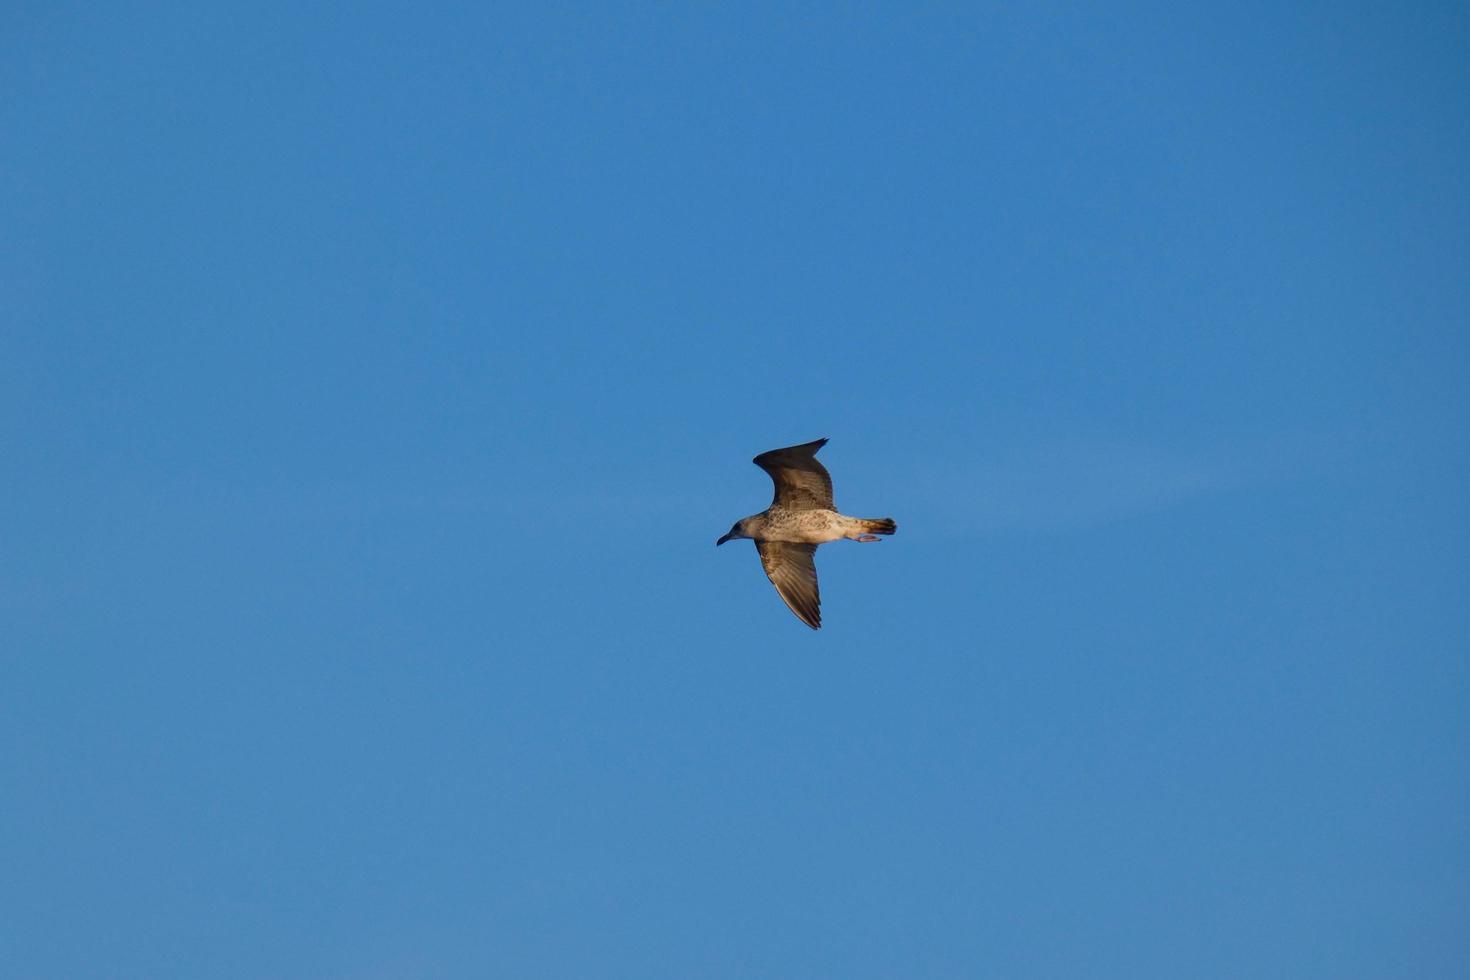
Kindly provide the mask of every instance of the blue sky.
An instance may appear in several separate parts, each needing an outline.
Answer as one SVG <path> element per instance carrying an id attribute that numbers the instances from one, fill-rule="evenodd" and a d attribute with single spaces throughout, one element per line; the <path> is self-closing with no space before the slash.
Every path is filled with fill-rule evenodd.
<path id="1" fill-rule="evenodd" d="M 25 978 L 773 977 L 1457 977 L 1470 953 L 1467 503 L 1470 19 L 1461 5 L 544 4 L 509 5 L 18 5 L 0 41 L 0 542 L 0 973 Z M 894 539 L 821 549 L 825 629 L 809 632 L 781 606 L 747 544 L 714 550 L 713 539 L 770 498 L 756 452 L 822 437 L 843 510 L 899 520 Z"/>

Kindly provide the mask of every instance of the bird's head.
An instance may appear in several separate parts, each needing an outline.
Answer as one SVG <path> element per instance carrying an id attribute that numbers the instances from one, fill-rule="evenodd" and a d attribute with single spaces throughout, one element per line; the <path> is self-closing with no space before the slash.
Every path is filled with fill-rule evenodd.
<path id="1" fill-rule="evenodd" d="M 741 538 L 747 538 L 752 536 L 746 532 L 745 528 L 749 519 L 747 518 L 736 522 L 731 528 L 729 532 L 719 538 L 716 542 L 717 546 L 721 545 L 730 540 Z"/>

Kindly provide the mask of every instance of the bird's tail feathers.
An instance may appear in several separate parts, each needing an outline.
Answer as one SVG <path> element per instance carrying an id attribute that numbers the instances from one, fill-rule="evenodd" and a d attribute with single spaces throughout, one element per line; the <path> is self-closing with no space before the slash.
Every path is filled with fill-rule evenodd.
<path id="1" fill-rule="evenodd" d="M 891 535 L 895 533 L 897 528 L 896 522 L 890 518 L 880 519 L 861 519 L 860 523 L 866 533 L 885 535 Z"/>

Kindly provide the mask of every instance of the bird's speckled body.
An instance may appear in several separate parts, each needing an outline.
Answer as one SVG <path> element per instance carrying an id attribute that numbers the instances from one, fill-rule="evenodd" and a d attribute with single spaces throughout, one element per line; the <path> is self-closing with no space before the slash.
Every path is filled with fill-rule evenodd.
<path id="1" fill-rule="evenodd" d="M 765 511 L 743 519 L 740 524 L 741 535 L 758 540 L 817 544 L 826 543 L 846 538 L 856 540 L 869 533 L 871 522 L 847 516 L 829 509 L 795 510 L 773 506 Z"/>

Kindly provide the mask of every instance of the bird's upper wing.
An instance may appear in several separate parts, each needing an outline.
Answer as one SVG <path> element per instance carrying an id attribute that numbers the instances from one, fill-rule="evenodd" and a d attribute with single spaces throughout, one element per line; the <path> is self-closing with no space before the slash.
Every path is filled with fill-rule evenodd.
<path id="1" fill-rule="evenodd" d="M 756 540 L 755 544 L 765 571 L 780 596 L 794 614 L 813 629 L 820 629 L 820 598 L 814 560 L 816 544 Z"/>
<path id="2" fill-rule="evenodd" d="M 823 465 L 815 459 L 815 454 L 828 440 L 824 438 L 810 443 L 769 451 L 755 457 L 753 462 L 767 472 L 774 482 L 775 492 L 772 505 L 790 510 L 835 509 L 830 475 Z"/>

